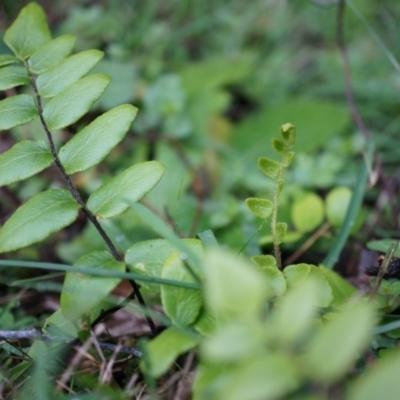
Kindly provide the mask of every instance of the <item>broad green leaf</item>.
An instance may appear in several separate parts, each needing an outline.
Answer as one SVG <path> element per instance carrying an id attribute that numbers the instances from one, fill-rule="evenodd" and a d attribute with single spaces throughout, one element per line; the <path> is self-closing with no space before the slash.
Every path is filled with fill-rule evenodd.
<path id="1" fill-rule="evenodd" d="M 190 335 L 174 327 L 170 327 L 165 330 L 150 342 L 147 347 L 148 354 L 147 354 L 150 370 L 145 370 L 146 363 L 142 361 L 141 364 L 141 369 L 144 370 L 153 377 L 157 378 L 166 373 L 176 358 L 181 354 L 186 352 L 196 346 L 198 341 L 194 335 Z"/>
<path id="2" fill-rule="evenodd" d="M 26 85 L 30 83 L 30 78 L 25 68 L 18 66 L 10 65 L 12 66 L 7 66 L 0 68 L 0 90 L 5 90 L 19 86 Z"/>
<path id="3" fill-rule="evenodd" d="M 47 144 L 45 141 L 23 141 L 16 144 L 10 149 L 0 155 L 0 171 L 3 171 L 0 175 L 0 186 L 2 186 L 25 179 L 36 174 L 49 166 L 53 161 L 53 157 Z"/>
<path id="4" fill-rule="evenodd" d="M 320 264 L 319 268 L 327 280 L 332 289 L 333 293 L 334 300 L 332 305 L 337 306 L 348 300 L 357 292 L 356 288 L 334 271 Z"/>
<path id="5" fill-rule="evenodd" d="M 4 41 L 11 50 L 21 59 L 26 59 L 33 54 L 36 50 L 47 42 L 51 40 L 51 34 L 48 25 L 46 16 L 41 6 L 33 2 L 23 8 L 14 22 L 6 31 L 4 35 Z"/>
<path id="6" fill-rule="evenodd" d="M 163 239 L 155 239 L 153 240 L 148 240 L 137 242 L 128 249 L 125 254 L 125 261 L 131 272 L 138 272 L 149 276 L 161 278 L 162 267 L 168 257 L 178 250 L 174 244 L 167 240 Z M 192 248 L 198 248 L 201 244 L 200 240 L 196 239 L 179 239 Z M 144 283 L 141 283 L 142 286 L 148 286 Z"/>
<path id="7" fill-rule="evenodd" d="M 0 130 L 6 130 L 12 128 L 16 126 L 25 124 L 32 120 L 38 116 L 38 112 L 36 103 L 32 96 L 23 94 L 10 97 L 0 101 Z"/>
<path id="8" fill-rule="evenodd" d="M 196 371 L 193 393 L 193 400 L 203 400 L 207 399 L 218 400 L 252 400 L 285 399 L 289 397 L 285 395 L 296 389 L 299 385 L 299 373 L 296 365 L 293 361 L 293 358 L 283 352 L 277 353 L 271 353 L 261 350 L 258 354 L 242 362 L 231 365 L 221 364 L 200 364 Z"/>
<path id="9" fill-rule="evenodd" d="M 347 399 L 350 400 L 365 400 L 388 399 L 395 399 L 400 391 L 400 381 L 399 377 L 400 365 L 400 356 L 399 351 L 397 348 L 393 355 L 389 355 L 385 358 L 375 361 L 372 367 L 363 372 L 354 382 L 350 388 Z"/>
<path id="10" fill-rule="evenodd" d="M 2 67 L 10 64 L 17 63 L 15 62 L 20 63 L 18 59 L 18 58 L 15 57 L 11 55 L 7 54 L 1 54 L 0 57 L 0 67 Z"/>
<path id="11" fill-rule="evenodd" d="M 94 121 L 79 132 L 68 142 L 60 149 L 59 156 L 62 163 L 68 174 L 72 174 L 81 171 L 85 170 L 97 164 L 110 152 L 112 148 L 122 140 L 125 134 L 130 127 L 137 113 L 137 108 L 127 104 L 116 107 L 97 118 Z"/>
<path id="12" fill-rule="evenodd" d="M 247 198 L 245 202 L 247 206 L 257 217 L 265 219 L 269 218 L 269 217 L 272 213 L 273 209 L 273 205 L 271 201 L 267 199 L 253 198 Z"/>
<path id="13" fill-rule="evenodd" d="M 161 285 L 161 294 L 162 304 L 166 314 L 178 325 L 183 326 L 188 326 L 194 323 L 197 319 L 200 313 L 203 303 L 201 291 L 166 285 Z M 197 281 L 192 272 L 200 279 L 202 278 L 202 271 L 198 268 L 189 270 L 188 264 L 184 264 L 184 254 L 179 252 L 175 252 L 166 260 L 161 273 L 161 278 L 168 279 L 184 282 L 196 283 Z M 193 249 L 197 255 L 201 255 L 204 250 L 200 242 L 198 246 Z"/>
<path id="14" fill-rule="evenodd" d="M 305 192 L 297 194 L 294 199 L 294 203 L 291 210 L 291 218 L 295 227 L 297 231 L 304 232 L 309 232 L 315 229 L 323 222 L 324 218 L 324 205 L 323 201 L 320 196 L 312 192 Z"/>
<path id="15" fill-rule="evenodd" d="M 51 189 L 36 195 L 27 202 L 18 208 L 16 212 L 9 218 L 0 230 L 0 252 L 12 251 L 24 247 L 42 240 L 47 237 L 52 233 L 58 231 L 72 223 L 76 218 L 80 207 L 68 191 L 59 189 Z"/>
<path id="16" fill-rule="evenodd" d="M 95 102 L 101 95 L 109 84 L 110 80 L 106 75 L 100 74 L 95 74 L 81 79 L 70 86 L 70 87 L 53 98 L 45 105 L 43 112 L 45 120 L 50 130 L 63 128 L 75 122 L 86 113 L 88 112 Z"/>
<path id="17" fill-rule="evenodd" d="M 317 314 L 318 310 L 318 282 L 312 279 L 307 279 L 300 284 L 288 291 L 280 300 L 275 307 L 270 319 L 266 330 L 268 337 L 273 343 L 277 341 L 287 346 L 291 346 L 302 341 L 304 337 L 309 331 L 313 323 L 314 318 Z"/>
<path id="18" fill-rule="evenodd" d="M 337 228 L 341 227 L 345 219 L 348 207 L 352 196 L 352 192 L 349 188 L 345 187 L 339 187 L 334 189 L 329 192 L 326 198 L 326 210 L 327 218 L 331 225 Z"/>
<path id="19" fill-rule="evenodd" d="M 100 302 L 105 299 L 110 292 L 121 282 L 120 278 L 94 276 L 83 275 L 78 273 L 68 272 L 66 275 L 60 301 L 61 309 L 64 316 L 70 320 L 75 320 L 85 315 L 89 315 Z M 125 271 L 125 263 L 118 261 L 107 251 L 96 251 L 79 258 L 74 265 L 77 266 L 92 267 L 102 269 L 121 272 Z"/>
<path id="20" fill-rule="evenodd" d="M 277 223 L 274 230 L 275 240 L 277 244 L 281 244 L 284 240 L 286 234 L 287 228 L 287 224 L 282 222 L 278 222 L 280 223 Z"/>
<path id="21" fill-rule="evenodd" d="M 258 160 L 258 164 L 259 168 L 262 172 L 268 176 L 273 179 L 277 177 L 279 173 L 281 167 L 279 163 L 274 160 L 264 157 L 260 157 Z"/>
<path id="22" fill-rule="evenodd" d="M 288 142 L 289 146 L 293 146 L 295 144 L 296 138 L 296 130 L 293 124 L 289 123 L 285 123 L 287 124 L 282 125 L 280 129 L 280 131 L 282 138 Z"/>
<path id="23" fill-rule="evenodd" d="M 323 274 L 319 268 L 313 265 L 302 263 L 296 264 L 287 266 L 283 271 L 283 273 L 287 281 L 288 287 L 296 287 L 304 281 L 311 277 L 318 283 L 318 305 L 321 307 L 327 307 L 332 304 L 333 298 L 333 291 L 328 281 Z"/>
<path id="24" fill-rule="evenodd" d="M 288 147 L 286 143 L 282 140 L 277 138 L 273 138 L 272 141 L 272 146 L 276 153 L 281 155 L 288 151 Z"/>
<path id="25" fill-rule="evenodd" d="M 282 296 L 286 291 L 287 287 L 287 283 L 285 278 L 282 272 L 275 266 L 267 266 L 261 268 L 262 272 L 265 276 L 266 285 L 266 289 L 268 296 L 273 297 L 278 296 Z"/>
<path id="26" fill-rule="evenodd" d="M 72 35 L 64 35 L 52 40 L 39 48 L 29 59 L 28 62 L 31 71 L 36 74 L 40 74 L 44 71 L 54 67 L 67 57 L 71 52 L 74 46 L 76 39 L 76 37 Z"/>
<path id="27" fill-rule="evenodd" d="M 261 267 L 277 267 L 277 262 L 275 257 L 271 255 L 258 255 L 256 256 L 252 256 L 251 259 L 255 264 Z"/>
<path id="28" fill-rule="evenodd" d="M 246 263 L 242 260 L 232 255 L 219 251 L 210 251 L 206 256 L 204 260 L 205 288 L 205 300 L 209 308 L 219 315 L 235 317 L 244 319 L 258 315 L 262 308 L 266 297 L 266 285 L 264 276 L 255 266 Z"/>
<path id="29" fill-rule="evenodd" d="M 37 85 L 39 93 L 42 97 L 52 97 L 62 92 L 88 73 L 103 57 L 104 53 L 98 50 L 88 50 L 72 55 L 54 67 L 38 76 Z"/>
<path id="30" fill-rule="evenodd" d="M 160 179 L 164 171 L 163 165 L 156 161 L 150 161 L 137 164 L 118 175 L 107 182 L 94 192 L 89 198 L 86 206 L 91 210 L 93 214 L 102 218 L 108 218 L 121 213 L 128 207 L 126 200 L 133 202 L 138 200 L 144 196 L 147 192 L 151 190 Z"/>
<path id="31" fill-rule="evenodd" d="M 319 329 L 317 334 L 313 337 L 309 343 L 308 349 L 303 354 L 303 359 L 304 371 L 309 377 L 322 383 L 332 383 L 345 375 L 347 371 L 360 355 L 358 354 L 366 348 L 371 338 L 375 320 L 375 313 L 372 305 L 365 301 L 360 301 L 356 303 L 351 302 L 341 309 L 334 319 L 329 321 Z"/>

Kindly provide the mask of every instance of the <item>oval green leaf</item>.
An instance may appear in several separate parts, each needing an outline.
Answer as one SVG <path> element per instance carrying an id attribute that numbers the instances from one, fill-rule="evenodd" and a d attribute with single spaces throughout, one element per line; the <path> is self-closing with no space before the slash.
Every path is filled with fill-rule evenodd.
<path id="1" fill-rule="evenodd" d="M 258 160 L 258 165 L 260 170 L 265 174 L 271 178 L 274 179 L 278 176 L 281 166 L 279 163 L 274 160 L 264 157 L 260 157 Z"/>
<path id="2" fill-rule="evenodd" d="M 273 267 L 277 268 L 277 262 L 275 257 L 271 255 L 259 255 L 255 256 L 252 256 L 251 259 L 255 264 L 261 267 Z"/>
<path id="3" fill-rule="evenodd" d="M 281 126 L 280 131 L 282 138 L 288 142 L 289 146 L 291 146 L 295 144 L 296 138 L 296 129 L 293 124 L 289 123 L 286 123 Z"/>
<path id="4" fill-rule="evenodd" d="M 20 63 L 20 61 L 15 57 L 11 55 L 7 54 L 1 54 L 0 57 L 0 67 L 2 67 L 11 64 L 16 63 Z"/>
<path id="5" fill-rule="evenodd" d="M 262 273 L 254 266 L 245 262 L 237 257 L 224 252 L 215 250 L 208 253 L 204 260 L 205 288 L 204 287 L 205 299 L 209 308 L 218 315 L 241 318 L 246 318 L 258 316 L 263 307 L 266 296 L 266 287 L 265 278 Z"/>
<path id="6" fill-rule="evenodd" d="M 155 379 L 166 373 L 176 358 L 181 354 L 186 352 L 197 345 L 197 341 L 195 335 L 186 333 L 185 332 L 174 327 L 170 327 L 165 330 L 150 342 L 147 347 L 147 362 L 141 361 L 140 368 Z"/>
<path id="7" fill-rule="evenodd" d="M 287 224 L 282 222 L 280 222 L 276 224 L 274 231 L 275 238 L 275 242 L 278 244 L 281 244 L 284 240 L 286 234 L 287 228 Z"/>
<path id="8" fill-rule="evenodd" d="M 288 147 L 286 143 L 282 140 L 277 138 L 273 138 L 272 141 L 272 146 L 276 153 L 281 155 L 287 152 L 288 151 Z"/>
<path id="9" fill-rule="evenodd" d="M 87 50 L 71 56 L 66 59 L 51 69 L 38 76 L 37 85 L 39 93 L 42 97 L 52 97 L 64 91 L 71 85 L 87 74 L 103 57 L 104 53 L 98 50 Z"/>
<path id="10" fill-rule="evenodd" d="M 10 65 L 12 66 L 7 66 L 0 68 L 0 90 L 5 90 L 19 86 L 26 85 L 30 83 L 30 78 L 25 68 L 18 66 Z"/>
<path id="11" fill-rule="evenodd" d="M 0 101 L 0 130 L 6 130 L 12 128 L 16 126 L 25 124 L 32 120 L 38 116 L 38 112 L 37 107 L 35 101 L 32 96 L 24 94 L 20 94 Z"/>
<path id="12" fill-rule="evenodd" d="M 288 287 L 296 287 L 308 278 L 314 279 L 317 283 L 318 305 L 320 307 L 327 307 L 332 304 L 333 300 L 334 300 L 332 288 L 329 283 L 322 271 L 317 267 L 311 264 L 299 263 L 301 264 L 289 265 L 282 271 L 287 281 Z"/>
<path id="13" fill-rule="evenodd" d="M 271 201 L 267 199 L 253 198 L 247 198 L 245 202 L 247 206 L 253 214 L 260 218 L 267 219 L 272 213 L 273 209 L 273 205 Z"/>
<path id="14" fill-rule="evenodd" d="M 112 148 L 122 140 L 125 134 L 130 127 L 137 113 L 137 108 L 131 105 L 126 104 L 114 108 L 99 117 L 79 132 L 68 142 L 60 149 L 59 156 L 62 163 L 68 174 L 72 174 L 81 171 L 85 170 L 97 164 L 110 152 Z"/>
<path id="15" fill-rule="evenodd" d="M 121 279 L 119 278 L 95 276 L 90 276 L 77 273 L 68 272 L 66 275 L 61 296 L 60 303 L 62 312 L 65 317 L 70 320 L 75 320 L 85 315 L 89 315 L 101 301 L 105 299 L 110 292 L 120 283 Z M 92 267 L 102 269 L 121 272 L 125 271 L 125 263 L 118 261 L 107 251 L 96 251 L 79 258 L 74 265 L 77 266 Z"/>
<path id="16" fill-rule="evenodd" d="M 324 219 L 324 205 L 323 201 L 319 196 L 312 192 L 305 192 L 295 196 L 294 203 L 291 210 L 291 218 L 295 227 L 297 231 L 304 233 L 312 231 L 318 227 L 322 223 Z"/>
<path id="17" fill-rule="evenodd" d="M 347 187 L 339 187 L 330 191 L 326 198 L 326 210 L 327 218 L 331 225 L 339 229 L 343 224 L 352 195 L 352 191 Z"/>
<path id="18" fill-rule="evenodd" d="M 125 256 L 125 261 L 131 272 L 144 274 L 148 276 L 160 278 L 161 276 L 162 267 L 168 257 L 178 250 L 169 240 L 161 239 L 156 239 L 152 240 L 148 240 L 137 242 L 126 251 Z M 180 239 L 188 246 L 193 249 L 201 246 L 201 241 L 197 239 Z M 144 282 L 140 285 L 159 288 L 159 285 L 152 284 L 148 285 Z"/>
<path id="19" fill-rule="evenodd" d="M 4 35 L 4 41 L 11 50 L 20 58 L 25 59 L 32 55 L 36 50 L 47 42 L 51 40 L 51 35 L 46 16 L 41 6 L 33 2 L 23 8 L 14 22 L 6 31 Z"/>
<path id="20" fill-rule="evenodd" d="M 88 199 L 87 206 L 93 214 L 102 218 L 108 218 L 124 212 L 128 206 L 126 200 L 133 202 L 137 201 L 153 188 L 161 178 L 164 172 L 164 166 L 160 163 L 156 161 L 150 161 L 137 164 L 126 170 L 103 185 L 93 193 Z"/>
<path id="21" fill-rule="evenodd" d="M 276 267 L 267 266 L 261 269 L 266 278 L 266 289 L 268 296 L 273 297 L 278 296 L 282 296 L 286 291 L 287 287 L 287 283 L 285 278 L 282 272 Z"/>
<path id="22" fill-rule="evenodd" d="M 24 247 L 42 240 L 47 237 L 52 233 L 58 231 L 72 223 L 77 218 L 79 206 L 71 195 L 67 190 L 52 189 L 35 195 L 27 202 L 18 208 L 16 212 L 11 216 L 0 230 L 0 252 L 12 251 Z"/>
<path id="23" fill-rule="evenodd" d="M 202 306 L 202 292 L 198 290 L 194 290 L 180 287 L 165 285 L 161 285 L 161 294 L 162 304 L 166 314 L 178 325 L 183 326 L 188 326 L 194 323 L 197 319 L 200 313 Z M 161 278 L 168 279 L 184 282 L 197 283 L 197 281 L 184 263 L 182 257 L 183 253 L 175 252 L 167 259 L 162 269 Z M 199 256 L 203 251 L 203 246 L 200 243 L 194 250 Z M 200 269 L 193 270 L 197 277 L 201 278 L 202 272 Z"/>
<path id="24" fill-rule="evenodd" d="M 10 149 L 0 155 L 0 171 L 3 171 L 0 175 L 0 186 L 7 185 L 27 178 L 36 174 L 49 166 L 53 162 L 53 158 L 49 148 L 45 141 L 23 141 L 16 144 Z"/>
<path id="25" fill-rule="evenodd" d="M 42 46 L 29 58 L 28 62 L 30 69 L 33 73 L 38 74 L 56 66 L 70 54 L 73 48 L 76 41 L 76 37 L 72 35 L 66 34 L 54 39 Z"/>
<path id="26" fill-rule="evenodd" d="M 303 353 L 304 365 L 304 371 L 311 378 L 325 384 L 332 383 L 342 377 L 356 360 L 361 352 L 366 348 L 371 338 L 375 320 L 375 313 L 372 305 L 365 301 L 360 301 L 356 303 L 351 302 L 344 307 L 336 316 L 336 318 L 327 322 L 310 341 L 309 346 Z"/>
<path id="27" fill-rule="evenodd" d="M 102 94 L 110 82 L 110 78 L 103 74 L 95 74 L 81 79 L 73 84 L 67 89 L 56 96 L 49 101 L 44 108 L 43 115 L 50 130 L 63 128 L 75 122 L 86 113 L 88 112 L 95 102 Z"/>

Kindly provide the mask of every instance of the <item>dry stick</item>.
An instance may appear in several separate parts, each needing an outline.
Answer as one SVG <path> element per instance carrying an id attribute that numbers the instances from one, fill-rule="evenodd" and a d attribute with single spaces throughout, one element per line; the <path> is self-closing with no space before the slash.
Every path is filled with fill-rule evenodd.
<path id="1" fill-rule="evenodd" d="M 344 68 L 345 88 L 347 101 L 354 121 L 359 130 L 362 134 L 366 142 L 370 141 L 371 136 L 363 121 L 363 120 L 358 110 L 355 102 L 353 93 L 350 66 L 347 50 L 344 38 L 344 26 L 345 0 L 339 0 L 337 14 L 336 35 L 336 39 L 342 60 Z M 375 156 L 375 163 L 379 172 L 379 175 L 385 188 L 389 195 L 389 203 L 393 215 L 397 214 L 396 208 L 393 201 L 391 194 L 393 191 L 389 181 L 383 171 L 381 161 L 377 153 Z M 363 152 L 363 156 L 368 168 L 370 169 L 370 185 L 372 186 L 376 183 L 377 177 L 373 175 L 369 164 L 369 160 L 364 150 Z"/>
<path id="2" fill-rule="evenodd" d="M 86 206 L 79 193 L 75 187 L 70 177 L 66 172 L 60 160 L 50 131 L 44 118 L 42 101 L 36 84 L 36 78 L 32 72 L 31 72 L 27 63 L 24 64 L 29 73 L 34 93 L 38 108 L 39 117 L 46 134 L 55 163 L 75 201 L 80 205 L 81 209 L 90 221 L 95 227 L 117 261 L 123 261 L 123 260 L 109 237 L 100 224 L 97 219 Z M 137 297 L 139 303 L 147 310 L 147 307 L 139 289 L 139 285 L 133 280 L 129 280 L 132 286 L 134 295 Z M 153 337 L 156 335 L 156 328 L 151 316 L 145 315 L 146 319 Z M 106 311 L 104 314 L 108 315 Z M 97 317 L 96 321 L 100 319 Z"/>

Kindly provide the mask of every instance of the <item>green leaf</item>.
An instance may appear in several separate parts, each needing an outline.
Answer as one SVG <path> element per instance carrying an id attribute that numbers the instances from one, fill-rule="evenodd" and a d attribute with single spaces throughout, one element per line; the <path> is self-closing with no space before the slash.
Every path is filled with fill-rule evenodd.
<path id="1" fill-rule="evenodd" d="M 11 50 L 21 59 L 25 59 L 32 55 L 36 50 L 47 42 L 51 40 L 51 34 L 48 25 L 46 16 L 41 6 L 32 2 L 23 8 L 14 22 L 6 31 L 4 35 L 4 41 Z"/>
<path id="2" fill-rule="evenodd" d="M 210 251 L 206 256 L 204 262 L 205 286 L 204 290 L 205 294 L 205 300 L 209 308 L 219 315 L 242 318 L 246 319 L 259 314 L 263 306 L 266 295 L 266 285 L 264 276 L 255 266 L 246 263 L 242 260 L 232 255 L 219 251 Z"/>
<path id="3" fill-rule="evenodd" d="M 31 71 L 36 74 L 39 74 L 47 70 L 56 66 L 63 60 L 71 53 L 73 48 L 76 41 L 76 37 L 72 35 L 63 35 L 55 39 L 54 39 L 42 46 L 29 58 L 28 63 Z"/>
<path id="4" fill-rule="evenodd" d="M 95 74 L 81 79 L 70 86 L 70 87 L 53 98 L 45 105 L 43 112 L 45 120 L 50 130 L 63 128 L 75 122 L 87 112 L 101 95 L 109 84 L 110 80 L 106 75 L 100 74 Z"/>
<path id="5" fill-rule="evenodd" d="M 163 239 L 155 239 L 153 240 L 148 240 L 137 242 L 128 249 L 125 254 L 125 261 L 131 272 L 138 272 L 149 276 L 161 278 L 162 267 L 168 257 L 178 250 L 174 244 L 167 240 Z M 180 239 L 188 246 L 190 246 L 194 251 L 194 248 L 198 248 L 201 244 L 200 240 L 196 239 Z M 144 282 L 141 286 L 147 286 Z"/>
<path id="6" fill-rule="evenodd" d="M 281 154 L 283 154 L 288 151 L 288 147 L 286 143 L 284 141 L 277 138 L 273 138 L 272 141 L 272 146 L 276 153 Z"/>
<path id="7" fill-rule="evenodd" d="M 19 86 L 26 85 L 30 83 L 30 78 L 25 68 L 18 66 L 10 65 L 12 66 L 7 66 L 0 68 L 0 90 L 5 90 Z"/>
<path id="8" fill-rule="evenodd" d="M 66 59 L 51 69 L 38 76 L 37 85 L 39 93 L 42 97 L 52 97 L 64 91 L 71 85 L 75 83 L 89 72 L 103 57 L 104 53 L 98 50 L 87 50 L 71 56 Z"/>
<path id="9" fill-rule="evenodd" d="M 284 240 L 286 234 L 287 228 L 287 224 L 282 222 L 278 222 L 280 223 L 277 223 L 274 229 L 275 241 L 277 244 L 281 244 Z"/>
<path id="10" fill-rule="evenodd" d="M 360 375 L 355 381 L 350 388 L 347 399 L 350 400 L 375 400 L 379 398 L 384 399 L 389 399 L 397 397 L 396 393 L 400 393 L 400 381 L 399 377 L 400 363 L 399 349 L 396 349 L 393 355 L 389 355 L 385 358 L 375 361 L 372 368 L 369 368 Z"/>
<path id="11" fill-rule="evenodd" d="M 53 158 L 49 148 L 45 141 L 23 141 L 16 144 L 10 149 L 0 155 L 0 170 L 2 173 L 0 176 L 0 186 L 2 186 L 25 179 L 36 174 L 49 166 L 53 162 Z"/>
<path id="12" fill-rule="evenodd" d="M 285 347 L 300 343 L 309 330 L 318 311 L 318 281 L 311 279 L 306 279 L 300 284 L 288 291 L 286 295 L 281 298 L 278 303 L 272 314 L 266 330 L 267 336 L 272 343 L 277 342 L 282 343 Z"/>
<path id="13" fill-rule="evenodd" d="M 269 217 L 272 213 L 273 209 L 273 205 L 271 201 L 267 199 L 253 198 L 247 198 L 245 202 L 248 208 L 258 217 L 265 219 L 269 218 Z"/>
<path id="14" fill-rule="evenodd" d="M 289 167 L 294 157 L 295 153 L 296 152 L 291 151 L 287 151 L 283 156 L 283 158 L 282 163 L 285 168 Z"/>
<path id="15" fill-rule="evenodd" d="M 332 304 L 333 306 L 337 306 L 350 299 L 357 292 L 356 288 L 334 271 L 320 264 L 319 269 L 323 274 L 327 280 L 332 289 L 333 293 L 334 300 Z"/>
<path id="16" fill-rule="evenodd" d="M 313 337 L 309 343 L 308 349 L 303 353 L 304 371 L 309 377 L 322 383 L 331 383 L 337 380 L 346 374 L 348 370 L 358 357 L 360 352 L 366 348 L 371 338 L 375 320 L 375 314 L 372 305 L 365 301 L 360 301 L 356 303 L 351 302 L 336 315 L 335 319 L 329 321 L 319 329 L 318 333 Z"/>
<path id="17" fill-rule="evenodd" d="M 273 297 L 278 296 L 282 296 L 286 291 L 287 287 L 287 283 L 285 278 L 282 272 L 276 266 L 272 267 L 273 266 L 262 267 L 262 271 L 266 278 L 266 289 L 268 296 Z"/>
<path id="18" fill-rule="evenodd" d="M 47 237 L 52 233 L 58 231 L 72 223 L 76 218 L 80 207 L 76 202 L 70 193 L 67 190 L 53 189 L 38 194 L 33 197 L 24 204 L 18 208 L 16 212 L 9 218 L 0 230 L 0 252 L 12 251 L 42 240 Z"/>
<path id="19" fill-rule="evenodd" d="M 271 255 L 258 255 L 256 256 L 252 256 L 251 259 L 255 264 L 261 267 L 277 267 L 277 262 L 275 257 Z"/>
<path id="20" fill-rule="evenodd" d="M 183 326 L 188 326 L 194 323 L 197 319 L 200 313 L 203 303 L 202 296 L 202 292 L 185 288 L 172 286 L 161 285 L 161 294 L 162 304 L 166 314 L 178 325 Z M 200 279 L 203 272 L 198 268 L 189 270 L 188 264 L 185 265 L 183 261 L 184 260 L 183 253 L 175 252 L 167 259 L 162 269 L 161 276 L 164 279 L 169 279 L 184 282 L 190 282 L 194 283 L 198 280 L 193 276 L 193 272 Z M 204 249 L 200 243 L 194 250 L 196 254 L 201 255 Z"/>
<path id="21" fill-rule="evenodd" d="M 341 227 L 345 219 L 348 207 L 352 196 L 352 192 L 349 188 L 345 187 L 339 187 L 334 189 L 329 192 L 326 198 L 326 210 L 327 218 L 331 225 L 337 228 Z"/>
<path id="22" fill-rule="evenodd" d="M 297 286 L 306 280 L 311 277 L 313 279 L 318 283 L 318 305 L 321 307 L 327 307 L 332 304 L 333 298 L 333 291 L 328 281 L 323 274 L 319 268 L 313 265 L 303 263 L 299 263 L 301 264 L 290 265 L 286 267 L 283 271 L 285 277 L 289 288 Z"/>
<path id="23" fill-rule="evenodd" d="M 377 251 L 383 253 L 388 253 L 389 250 L 392 245 L 396 243 L 398 239 L 392 238 L 394 239 L 385 239 L 370 241 L 367 244 L 367 248 L 371 250 Z M 395 258 L 396 257 L 400 257 L 400 248 L 398 247 L 394 253 Z"/>
<path id="24" fill-rule="evenodd" d="M 127 104 L 116 107 L 97 118 L 94 121 L 79 132 L 68 142 L 60 149 L 59 156 L 62 163 L 68 174 L 72 174 L 81 171 L 85 170 L 97 164 L 110 152 L 112 148 L 122 140 L 125 134 L 130 127 L 137 113 L 137 108 Z"/>
<path id="25" fill-rule="evenodd" d="M 166 373 L 174 361 L 179 355 L 184 353 L 191 349 L 197 345 L 197 341 L 194 335 L 190 335 L 174 327 L 170 327 L 165 330 L 150 342 L 147 347 L 148 364 L 150 365 L 150 371 L 146 371 L 146 363 L 142 360 L 140 365 L 141 369 L 155 378 L 157 378 Z"/>
<path id="26" fill-rule="evenodd" d="M 278 176 L 281 166 L 279 163 L 271 159 L 264 157 L 260 157 L 258 160 L 258 165 L 260 170 L 265 174 L 271 178 L 274 179 Z"/>
<path id="27" fill-rule="evenodd" d="M 37 107 L 35 101 L 32 96 L 23 94 L 10 97 L 0 101 L 0 130 L 6 130 L 12 128 L 16 126 L 25 124 L 32 120 L 38 116 L 38 112 Z"/>
<path id="28" fill-rule="evenodd" d="M 126 170 L 103 185 L 90 196 L 87 203 L 87 207 L 91 210 L 93 214 L 102 218 L 108 218 L 121 213 L 128 207 L 126 200 L 134 202 L 141 198 L 156 185 L 162 176 L 164 171 L 164 166 L 160 163 L 156 161 L 150 161 L 137 164 Z"/>
<path id="29" fill-rule="evenodd" d="M 287 124 L 282 125 L 280 129 L 280 132 L 283 139 L 287 141 L 289 146 L 293 146 L 295 144 L 296 138 L 296 129 L 293 124 L 289 123 L 285 123 Z"/>
<path id="30" fill-rule="evenodd" d="M 294 203 L 291 210 L 291 218 L 295 227 L 297 231 L 304 232 L 309 232 L 315 229 L 323 222 L 324 218 L 324 204 L 322 199 L 316 194 L 312 192 L 303 192 L 295 196 Z"/>
<path id="31" fill-rule="evenodd" d="M 2 67 L 10 64 L 17 63 L 15 62 L 20 63 L 18 59 L 18 58 L 15 57 L 11 55 L 7 54 L 1 54 L 0 57 L 0 67 Z"/>
<path id="32" fill-rule="evenodd" d="M 68 272 L 66 275 L 60 301 L 61 309 L 64 316 L 70 320 L 75 320 L 85 315 L 89 315 L 100 302 L 105 299 L 110 292 L 120 283 L 121 279 L 119 278 L 94 276 L 90 276 L 77 273 Z M 112 271 L 117 271 L 121 272 L 125 271 L 125 263 L 118 261 L 107 251 L 95 251 L 84 256 L 78 259 L 74 265 L 78 267 L 80 266 L 97 268 Z"/>

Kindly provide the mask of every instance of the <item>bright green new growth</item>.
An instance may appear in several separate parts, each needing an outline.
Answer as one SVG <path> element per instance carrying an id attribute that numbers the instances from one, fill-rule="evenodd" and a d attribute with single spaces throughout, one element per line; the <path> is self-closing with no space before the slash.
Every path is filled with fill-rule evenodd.
<path id="1" fill-rule="evenodd" d="M 274 181 L 274 186 L 272 200 L 257 198 L 246 198 L 246 204 L 251 211 L 257 216 L 266 220 L 271 216 L 271 229 L 273 240 L 274 250 L 277 265 L 281 270 L 282 266 L 279 245 L 283 242 L 287 229 L 287 224 L 282 222 L 277 221 L 278 215 L 279 195 L 283 187 L 284 182 L 283 175 L 285 170 L 291 163 L 294 156 L 294 152 L 290 150 L 295 143 L 296 137 L 296 131 L 294 125 L 287 123 L 280 127 L 281 138 L 272 138 L 272 146 L 275 152 L 282 157 L 280 163 L 272 159 L 264 157 L 259 158 L 258 163 L 259 169 L 266 175 Z"/>

